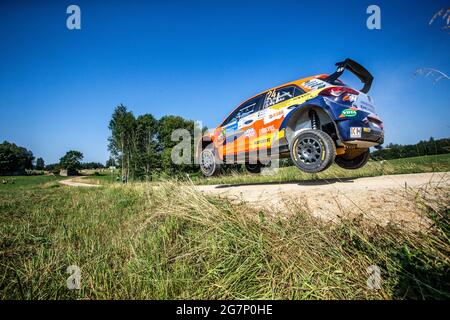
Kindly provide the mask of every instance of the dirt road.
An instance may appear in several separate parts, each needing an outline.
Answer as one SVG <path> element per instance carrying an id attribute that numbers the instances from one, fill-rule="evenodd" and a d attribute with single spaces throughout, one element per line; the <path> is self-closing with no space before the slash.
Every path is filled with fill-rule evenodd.
<path id="1" fill-rule="evenodd" d="M 448 195 L 450 191 L 450 172 L 440 172 L 438 173 L 426 173 L 380 176 L 376 177 L 332 179 L 309 181 L 300 181 L 293 183 L 257 183 L 226 185 L 202 185 L 193 187 L 198 191 L 207 194 L 229 199 L 234 203 L 245 203 L 268 212 L 274 216 L 287 215 L 303 209 L 315 216 L 329 220 L 334 220 L 359 216 L 377 224 L 385 225 L 391 221 L 414 229 L 426 227 L 431 222 L 419 214 L 425 205 L 431 204 L 436 205 L 450 206 Z M 60 184 L 77 187 L 99 187 L 99 185 L 85 183 L 81 181 L 84 177 L 75 177 L 70 179 L 60 181 Z"/>
<path id="2" fill-rule="evenodd" d="M 450 188 L 450 172 L 429 173 L 394 175 L 348 179 L 338 179 L 311 181 L 301 181 L 294 183 L 264 183 L 233 185 L 209 185 L 197 186 L 196 189 L 204 193 L 227 198 L 237 203 L 246 202 L 253 206 L 268 210 L 274 214 L 287 213 L 293 210 L 299 210 L 306 209 L 314 215 L 327 219 L 334 220 L 338 218 L 359 215 L 375 221 L 383 225 L 391 221 L 414 225 L 428 223 L 417 215 L 421 205 L 417 200 L 417 193 L 425 193 L 427 197 L 442 196 L 436 192 L 436 188 Z M 449 198 L 440 201 L 449 204 Z"/>
<path id="3" fill-rule="evenodd" d="M 100 185 L 86 183 L 79 181 L 84 178 L 86 177 L 84 176 L 79 176 L 65 180 L 63 180 L 59 181 L 59 183 L 64 185 L 76 187 L 100 187 Z"/>

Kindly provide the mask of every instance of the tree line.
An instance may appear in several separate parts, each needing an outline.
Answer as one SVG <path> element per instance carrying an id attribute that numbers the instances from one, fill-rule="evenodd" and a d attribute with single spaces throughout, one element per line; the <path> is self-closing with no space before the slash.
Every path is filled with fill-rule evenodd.
<path id="1" fill-rule="evenodd" d="M 60 169 L 65 169 L 71 172 L 75 172 L 82 169 L 100 169 L 105 167 L 102 163 L 92 162 L 82 163 L 83 155 L 81 152 L 73 150 L 69 151 L 62 157 L 58 163 L 45 165 L 44 159 L 40 157 L 36 159 L 35 164 L 34 161 L 35 157 L 31 151 L 23 147 L 17 146 L 16 144 L 5 141 L 0 144 L 0 175 L 24 175 L 30 170 L 38 170 L 40 171 L 45 170 L 58 173 Z"/>
<path id="2" fill-rule="evenodd" d="M 372 152 L 371 155 L 374 160 L 386 160 L 402 158 L 421 156 L 430 155 L 445 154 L 450 152 L 450 139 L 447 138 L 435 140 L 432 136 L 428 141 L 422 140 L 415 144 L 406 145 L 396 144 L 391 143 L 387 145 L 382 149 L 378 150 Z"/>
<path id="3" fill-rule="evenodd" d="M 16 144 L 5 141 L 0 144 L 0 175 L 12 175 L 25 174 L 26 170 L 33 169 L 33 163 L 34 157 L 32 152 L 23 147 L 17 146 Z"/>
<path id="4" fill-rule="evenodd" d="M 177 175 L 184 173 L 193 173 L 199 171 L 198 167 L 193 164 L 174 164 L 171 159 L 172 150 L 178 142 L 172 140 L 172 132 L 177 129 L 186 129 L 193 137 L 196 124 L 194 121 L 185 119 L 179 116 L 164 116 L 158 120 L 152 114 L 145 114 L 136 116 L 122 104 L 115 108 L 109 123 L 109 127 L 111 135 L 108 140 L 108 148 L 111 154 L 111 158 L 120 168 L 124 180 L 141 180 L 150 179 L 155 175 L 165 174 L 170 176 Z M 192 141 L 191 150 L 193 155 L 194 146 Z"/>
<path id="5" fill-rule="evenodd" d="M 71 165 L 68 169 L 66 160 L 61 162 L 60 158 L 60 162 L 56 163 L 49 164 L 44 166 L 44 170 L 51 171 L 56 173 L 57 172 L 61 169 L 66 169 L 83 170 L 85 169 L 90 170 L 103 169 L 109 167 L 108 164 L 105 165 L 99 162 L 81 162 L 81 160 L 75 162 L 75 165 Z M 65 153 L 77 152 L 79 151 L 77 151 L 72 150 Z M 41 170 L 36 165 L 35 169 L 37 170 Z"/>

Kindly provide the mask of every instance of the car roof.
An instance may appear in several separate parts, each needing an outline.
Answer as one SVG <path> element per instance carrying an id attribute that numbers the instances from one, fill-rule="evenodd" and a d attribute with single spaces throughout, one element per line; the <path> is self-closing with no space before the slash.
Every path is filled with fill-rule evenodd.
<path id="1" fill-rule="evenodd" d="M 289 82 L 283 84 L 266 90 L 259 93 L 243 101 L 236 106 L 232 111 L 228 113 L 224 119 L 222 121 L 219 126 L 222 126 L 223 122 L 240 106 L 246 102 L 258 96 L 266 93 L 272 90 L 274 90 L 291 85 L 295 85 L 307 92 L 311 91 L 312 90 L 301 85 L 303 83 L 309 80 L 313 79 L 318 78 L 322 79 L 327 77 L 329 75 L 327 74 L 319 74 L 317 75 L 311 76 L 304 78 L 299 79 Z"/>
<path id="2" fill-rule="evenodd" d="M 232 110 L 234 110 L 241 105 L 246 102 L 258 96 L 266 93 L 270 91 L 274 90 L 291 85 L 295 85 L 301 88 L 307 92 L 311 90 L 311 89 L 306 88 L 303 86 L 301 84 L 309 80 L 316 78 L 320 78 L 322 79 L 328 76 L 327 74 L 319 74 L 312 76 L 308 77 L 299 79 L 289 82 L 283 84 L 266 90 L 259 93 L 245 100 L 238 104 L 236 108 Z"/>

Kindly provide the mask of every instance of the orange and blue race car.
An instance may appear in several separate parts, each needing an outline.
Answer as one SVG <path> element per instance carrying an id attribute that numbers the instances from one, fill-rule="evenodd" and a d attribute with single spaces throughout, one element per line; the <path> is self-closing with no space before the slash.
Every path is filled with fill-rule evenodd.
<path id="1" fill-rule="evenodd" d="M 372 99 L 368 94 L 374 77 L 363 67 L 349 58 L 344 61 L 336 63 L 337 69 L 331 75 L 321 74 L 286 83 L 263 92 L 245 101 L 232 111 L 218 127 L 203 136 L 197 144 L 196 154 L 202 173 L 206 176 L 212 176 L 219 173 L 222 165 L 241 163 L 245 164 L 247 170 L 252 173 L 259 173 L 262 167 L 274 158 L 290 157 L 295 165 L 304 172 L 315 173 L 325 170 L 334 162 L 341 167 L 347 169 L 356 169 L 365 165 L 370 157 L 369 147 L 380 147 L 384 140 L 383 123 L 376 114 Z M 345 70 L 351 71 L 362 83 L 364 88 L 358 90 L 350 87 L 339 79 Z"/>

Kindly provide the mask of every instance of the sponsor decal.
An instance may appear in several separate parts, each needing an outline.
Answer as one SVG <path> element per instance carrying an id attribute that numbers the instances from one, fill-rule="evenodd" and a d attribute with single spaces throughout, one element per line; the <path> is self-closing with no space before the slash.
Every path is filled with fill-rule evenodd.
<path id="1" fill-rule="evenodd" d="M 264 117 L 267 111 L 267 109 L 264 109 L 260 111 L 257 113 L 257 118 L 261 118 Z"/>
<path id="2" fill-rule="evenodd" d="M 356 102 L 358 98 L 358 96 L 356 95 L 350 94 L 346 94 L 343 99 L 344 101 L 348 101 L 352 103 Z"/>
<path id="3" fill-rule="evenodd" d="M 362 128 L 360 127 L 351 127 L 350 130 L 350 138 L 361 138 L 362 130 Z"/>
<path id="4" fill-rule="evenodd" d="M 324 81 L 317 79 L 311 79 L 313 80 L 309 80 L 303 83 L 302 82 L 302 86 L 310 90 L 316 90 L 321 89 L 327 86 L 327 85 Z"/>
<path id="5" fill-rule="evenodd" d="M 357 111 L 353 109 L 346 109 L 344 110 L 343 110 L 339 117 L 339 118 L 343 118 L 354 117 L 357 115 Z"/>
<path id="6" fill-rule="evenodd" d="M 230 125 L 225 128 L 226 132 L 226 134 L 231 133 L 237 130 L 238 128 L 238 123 L 236 122 Z"/>
<path id="7" fill-rule="evenodd" d="M 364 110 L 371 111 L 369 112 L 374 112 L 374 108 L 373 105 L 370 104 L 364 101 L 360 101 L 360 107 Z"/>
<path id="8" fill-rule="evenodd" d="M 219 138 L 224 139 L 226 136 L 226 130 L 227 129 L 223 128 L 220 130 L 219 137 Z"/>
<path id="9" fill-rule="evenodd" d="M 265 134 L 272 131 L 275 131 L 275 129 L 274 125 L 272 125 L 270 126 L 261 128 L 260 133 L 261 134 Z"/>
<path id="10" fill-rule="evenodd" d="M 282 110 L 278 110 L 280 111 L 277 111 L 268 115 L 268 116 L 264 118 L 264 124 L 269 123 L 277 119 L 279 119 L 283 117 L 284 115 L 284 111 Z"/>
<path id="11" fill-rule="evenodd" d="M 366 132 L 371 132 L 371 129 L 369 128 L 363 128 L 363 131 Z"/>
<path id="12" fill-rule="evenodd" d="M 256 136 L 255 130 L 252 128 L 250 128 L 244 131 L 244 135 L 248 137 L 252 137 Z"/>
<path id="13" fill-rule="evenodd" d="M 265 138 L 260 140 L 254 141 L 254 144 L 257 145 L 265 143 L 269 143 L 271 140 L 271 138 L 269 137 L 267 138 Z"/>
<path id="14" fill-rule="evenodd" d="M 280 110 L 282 111 L 279 111 L 269 115 L 268 118 L 270 119 L 278 117 L 283 115 L 284 113 L 284 111 Z"/>
<path id="15" fill-rule="evenodd" d="M 359 98 L 354 104 L 355 107 L 359 108 L 364 111 L 371 113 L 375 113 L 375 109 L 374 106 L 364 101 L 361 101 Z"/>

